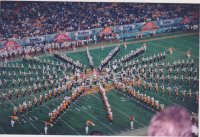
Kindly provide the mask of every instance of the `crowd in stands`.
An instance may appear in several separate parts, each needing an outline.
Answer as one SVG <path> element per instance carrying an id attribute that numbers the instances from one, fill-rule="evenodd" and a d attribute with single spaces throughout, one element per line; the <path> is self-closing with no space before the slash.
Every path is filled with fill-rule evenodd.
<path id="1" fill-rule="evenodd" d="M 107 26 L 123 25 L 128 24 L 142 22 L 150 20 L 155 21 L 163 19 L 170 19 L 178 17 L 190 16 L 193 13 L 198 13 L 198 5 L 180 4 L 159 4 L 137 3 L 102 3 L 70 2 L 21 2 L 5 1 L 1 3 L 1 18 L 0 22 L 1 30 L 0 34 L 1 40 L 6 40 L 9 38 L 20 38 L 36 36 L 64 32 L 70 32 L 79 30 L 97 28 Z"/>

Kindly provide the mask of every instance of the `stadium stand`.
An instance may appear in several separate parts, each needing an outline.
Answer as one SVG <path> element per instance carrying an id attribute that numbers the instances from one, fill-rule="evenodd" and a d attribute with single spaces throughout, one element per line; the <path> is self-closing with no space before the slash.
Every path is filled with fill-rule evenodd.
<path id="1" fill-rule="evenodd" d="M 80 30 L 96 28 L 107 26 L 112 26 L 143 22 L 148 20 L 155 21 L 165 19 L 172 19 L 178 17 L 190 16 L 195 13 L 198 13 L 198 5 L 172 4 L 156 4 L 134 3 L 82 3 L 66 2 L 62 3 L 58 2 L 11 2 L 2 2 L 1 9 L 1 17 L 0 24 L 2 27 L 1 35 L 3 40 L 5 40 L 8 38 L 19 38 L 37 36 L 62 32 L 66 32 Z"/>

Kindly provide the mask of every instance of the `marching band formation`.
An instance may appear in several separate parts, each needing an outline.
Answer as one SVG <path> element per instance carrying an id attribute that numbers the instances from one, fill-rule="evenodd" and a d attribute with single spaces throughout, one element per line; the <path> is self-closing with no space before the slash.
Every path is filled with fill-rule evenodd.
<path id="1" fill-rule="evenodd" d="M 85 95 L 90 91 L 94 91 L 95 87 L 100 91 L 106 109 L 109 122 L 113 124 L 113 114 L 106 93 L 106 83 L 112 83 L 108 86 L 114 87 L 113 88 L 137 102 L 155 111 L 162 111 L 164 108 L 164 104 L 154 97 L 149 95 L 150 92 L 159 96 L 174 96 L 174 99 L 181 98 L 182 101 L 194 102 L 198 104 L 199 92 L 193 90 L 198 88 L 199 81 L 198 76 L 198 69 L 193 60 L 189 56 L 187 60 L 176 60 L 173 62 L 166 62 L 166 51 L 151 55 L 147 57 L 138 58 L 143 55 L 146 50 L 146 44 L 135 50 L 131 50 L 129 54 L 125 55 L 118 60 L 112 60 L 115 55 L 121 50 L 119 45 L 112 50 L 106 58 L 102 60 L 98 70 L 95 70 L 92 58 L 88 48 L 86 49 L 88 60 L 92 70 L 93 77 L 85 77 L 90 72 L 84 70 L 86 69 L 79 61 L 75 61 L 63 54 L 56 52 L 54 54 L 55 61 L 41 58 L 27 56 L 23 58 L 23 62 L 21 65 L 17 62 L 13 63 L 5 62 L 0 62 L 0 105 L 11 101 L 15 104 L 20 98 L 23 98 L 21 103 L 13 107 L 11 122 L 13 128 L 17 117 L 32 111 L 32 110 L 44 105 L 55 98 L 62 97 L 65 99 L 51 112 L 49 112 L 49 117 L 47 121 L 43 121 L 45 125 L 45 134 L 47 134 L 48 125 L 52 126 L 57 120 L 70 106 L 75 101 L 84 94 Z M 92 122 L 87 122 L 85 127 L 86 133 L 88 135 L 89 125 L 96 125 Z M 131 125 L 131 129 L 133 129 L 133 124 L 134 118 L 130 117 Z M 28 101 L 27 97 L 31 97 Z M 70 98 L 68 95 L 70 92 Z"/>

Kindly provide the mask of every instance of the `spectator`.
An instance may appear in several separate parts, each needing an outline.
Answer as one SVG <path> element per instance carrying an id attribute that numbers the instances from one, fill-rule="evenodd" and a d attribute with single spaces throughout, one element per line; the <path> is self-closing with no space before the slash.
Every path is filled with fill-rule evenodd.
<path id="1" fill-rule="evenodd" d="M 192 125 L 190 117 L 187 111 L 182 107 L 177 106 L 173 106 L 165 109 L 159 113 L 154 116 L 151 121 L 148 130 L 147 135 L 150 136 L 171 136 L 188 137 L 192 137 Z"/>
<path id="2" fill-rule="evenodd" d="M 178 17 L 184 17 L 185 15 L 189 15 L 193 13 L 198 13 L 198 5 L 182 4 L 158 4 L 136 3 L 106 3 L 72 2 L 28 2 L 3 1 L 1 7 L 1 18 L 0 22 L 1 30 L 0 35 L 3 35 L 3 40 L 14 37 L 17 38 L 30 37 L 43 35 L 64 32 L 69 32 L 86 29 L 90 29 L 108 26 L 123 25 L 127 24 L 143 22 L 149 20 L 155 21 L 162 19 L 170 19 Z"/>

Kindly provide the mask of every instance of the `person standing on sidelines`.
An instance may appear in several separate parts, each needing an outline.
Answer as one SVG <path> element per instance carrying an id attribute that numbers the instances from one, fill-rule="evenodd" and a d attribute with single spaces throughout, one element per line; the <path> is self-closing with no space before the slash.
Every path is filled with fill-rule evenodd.
<path id="1" fill-rule="evenodd" d="M 94 121 L 88 120 L 87 120 L 85 125 L 85 129 L 87 136 L 88 134 L 89 128 L 89 124 L 90 125 L 94 127 L 96 125 L 92 122 Z"/>
<path id="2" fill-rule="evenodd" d="M 128 43 L 124 42 L 124 47 L 126 51 L 127 48 L 127 44 Z"/>
<path id="3" fill-rule="evenodd" d="M 47 131 L 48 129 L 47 124 L 46 122 L 44 127 L 45 135 L 47 135 Z"/>
<path id="4" fill-rule="evenodd" d="M 11 127 L 14 127 L 15 122 L 12 118 L 11 121 Z"/>
<path id="5" fill-rule="evenodd" d="M 134 122 L 134 116 L 130 116 L 130 121 L 131 129 L 135 129 L 133 128 Z"/>
<path id="6" fill-rule="evenodd" d="M 53 124 L 49 123 L 51 122 L 43 121 L 44 123 L 44 129 L 45 135 L 47 135 L 48 127 L 49 124 L 52 128 L 53 126 Z"/>
<path id="7" fill-rule="evenodd" d="M 89 128 L 87 124 L 86 123 L 85 128 L 86 134 L 88 135 Z"/>

